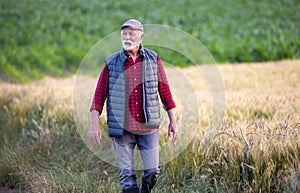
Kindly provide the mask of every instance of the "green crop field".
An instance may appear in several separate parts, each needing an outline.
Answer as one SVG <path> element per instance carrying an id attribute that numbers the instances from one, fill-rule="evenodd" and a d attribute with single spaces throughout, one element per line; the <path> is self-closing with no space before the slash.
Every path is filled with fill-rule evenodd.
<path id="1" fill-rule="evenodd" d="M 124 1 L 68 0 L 1 0 L 0 5 L 0 25 L 1 29 L 0 38 L 0 79 L 18 82 L 25 82 L 49 75 L 57 77 L 65 76 L 74 73 L 85 55 L 94 44 L 111 33 L 117 31 L 122 23 L 127 19 L 136 18 L 140 20 L 145 24 L 156 24 L 167 25 L 181 29 L 191 34 L 204 44 L 211 53 L 218 63 L 250 62 L 300 58 L 300 11 L 300 2 L 296 0 L 280 0 L 276 1 L 266 0 L 262 1 L 258 0 L 252 1 L 232 0 L 216 1 L 193 0 L 187 1 L 179 0 L 175 1 L 143 0 Z M 184 60 L 179 60 L 173 65 L 186 66 Z M 172 54 L 166 52 L 163 58 L 172 58 Z"/>

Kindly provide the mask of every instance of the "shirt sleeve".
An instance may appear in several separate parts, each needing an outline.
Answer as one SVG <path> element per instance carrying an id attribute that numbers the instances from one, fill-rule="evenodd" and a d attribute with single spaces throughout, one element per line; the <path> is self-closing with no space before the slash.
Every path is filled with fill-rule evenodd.
<path id="1" fill-rule="evenodd" d="M 108 91 L 108 77 L 109 77 L 108 73 L 108 69 L 107 65 L 104 65 L 104 66 L 98 80 L 94 95 L 90 109 L 90 111 L 95 110 L 99 111 L 99 115 L 101 115 L 105 101 L 107 97 Z"/>
<path id="2" fill-rule="evenodd" d="M 164 68 L 161 60 L 159 56 L 158 56 L 157 60 L 158 66 L 158 88 L 160 97 L 162 102 L 164 106 L 164 109 L 167 111 L 171 109 L 176 107 L 175 103 L 172 97 L 172 96 L 168 82 Z"/>

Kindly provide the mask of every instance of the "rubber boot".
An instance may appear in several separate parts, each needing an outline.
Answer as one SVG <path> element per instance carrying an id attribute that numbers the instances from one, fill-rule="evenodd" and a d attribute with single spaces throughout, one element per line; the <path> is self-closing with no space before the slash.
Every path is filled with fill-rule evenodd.
<path id="1" fill-rule="evenodd" d="M 142 182 L 139 189 L 139 193 L 151 193 L 151 189 L 149 185 L 150 184 L 145 183 L 147 182 L 142 181 Z"/>
<path id="2" fill-rule="evenodd" d="M 139 193 L 139 188 L 131 188 L 133 189 L 128 189 L 122 190 L 122 193 Z"/>

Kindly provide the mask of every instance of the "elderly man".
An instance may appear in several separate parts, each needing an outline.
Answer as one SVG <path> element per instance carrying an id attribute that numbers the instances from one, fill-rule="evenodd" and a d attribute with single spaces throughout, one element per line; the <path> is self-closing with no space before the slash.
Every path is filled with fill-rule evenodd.
<path id="1" fill-rule="evenodd" d="M 160 118 L 159 95 L 170 120 L 168 131 L 168 136 L 172 136 L 172 142 L 175 143 L 178 134 L 175 116 L 173 110 L 175 106 L 160 57 L 154 51 L 147 49 L 142 46 L 142 42 L 144 38 L 144 29 L 142 24 L 134 18 L 125 22 L 120 29 L 123 48 L 122 50 L 113 54 L 107 58 L 99 78 L 90 110 L 92 111 L 89 133 L 89 137 L 92 142 L 96 144 L 100 144 L 102 137 L 98 119 L 101 114 L 105 100 L 107 100 L 107 111 L 108 135 L 112 138 L 118 160 L 120 171 L 120 182 L 123 193 L 151 192 L 157 180 L 160 171 L 159 162 L 159 145 L 158 130 L 160 123 Z M 138 188 L 134 163 L 134 149 L 137 144 L 143 164 L 142 182 Z"/>

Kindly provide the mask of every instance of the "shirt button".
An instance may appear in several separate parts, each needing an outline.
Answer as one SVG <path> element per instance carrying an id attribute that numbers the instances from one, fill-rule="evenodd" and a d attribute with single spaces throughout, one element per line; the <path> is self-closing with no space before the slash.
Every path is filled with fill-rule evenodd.
<path id="1" fill-rule="evenodd" d="M 135 90 L 135 93 L 137 93 L 137 90 Z"/>
<path id="2" fill-rule="evenodd" d="M 138 117 L 139 115 L 140 114 L 135 115 Z"/>
<path id="3" fill-rule="evenodd" d="M 138 104 L 138 102 L 135 103 Z"/>
<path id="4" fill-rule="evenodd" d="M 136 81 L 136 78 L 133 79 Z"/>

